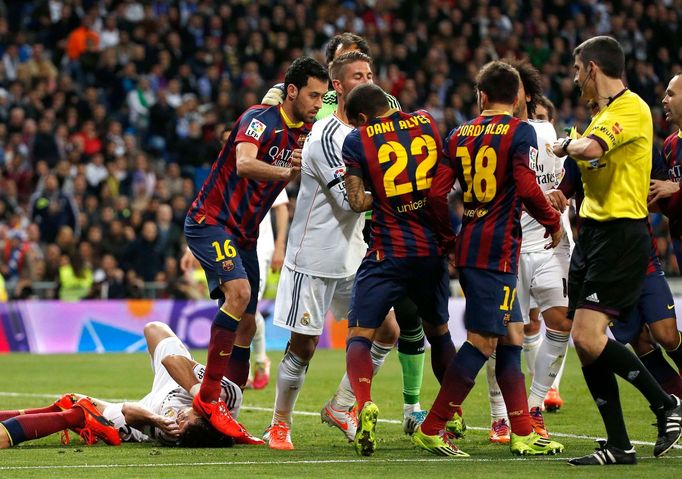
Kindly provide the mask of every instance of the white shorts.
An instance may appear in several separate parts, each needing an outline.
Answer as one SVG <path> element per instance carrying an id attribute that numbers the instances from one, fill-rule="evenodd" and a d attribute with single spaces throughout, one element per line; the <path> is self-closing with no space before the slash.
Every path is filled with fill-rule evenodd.
<path id="1" fill-rule="evenodd" d="M 279 281 L 276 298 L 273 323 L 278 326 L 301 334 L 319 336 L 323 333 L 326 312 L 330 310 L 337 320 L 347 318 L 355 275 L 344 278 L 327 278 L 312 276 L 298 272 L 284 266 Z"/>
<path id="2" fill-rule="evenodd" d="M 529 313 L 531 305 L 539 308 L 542 313 L 551 307 L 568 306 L 567 284 L 570 256 L 570 252 L 553 251 L 551 252 L 525 253 L 520 255 L 517 296 L 525 325 L 529 323 Z"/>

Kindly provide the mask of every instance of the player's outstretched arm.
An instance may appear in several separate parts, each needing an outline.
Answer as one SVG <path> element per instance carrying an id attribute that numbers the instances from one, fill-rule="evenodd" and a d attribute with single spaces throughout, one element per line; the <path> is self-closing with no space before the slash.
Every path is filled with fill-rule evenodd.
<path id="1" fill-rule="evenodd" d="M 350 174 L 347 171 L 345 178 L 345 184 L 347 192 L 348 200 L 352 210 L 359 213 L 372 209 L 373 199 L 371 193 L 365 191 L 363 179 L 361 177 Z"/>
<path id="2" fill-rule="evenodd" d="M 236 148 L 236 161 L 237 173 L 240 177 L 244 177 L 255 180 L 266 181 L 289 181 L 295 178 L 300 172 L 301 158 L 301 149 L 296 149 L 292 154 L 291 167 L 281 167 L 268 164 L 258 159 L 258 148 L 254 143 L 246 142 L 239 142 Z"/>

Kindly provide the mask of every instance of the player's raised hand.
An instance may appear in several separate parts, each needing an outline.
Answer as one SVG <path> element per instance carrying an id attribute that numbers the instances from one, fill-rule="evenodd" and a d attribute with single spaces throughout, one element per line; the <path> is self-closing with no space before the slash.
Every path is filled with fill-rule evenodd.
<path id="1" fill-rule="evenodd" d="M 547 243 L 544 247 L 544 249 L 548 250 L 556 247 L 560 242 L 564 234 L 563 228 L 560 224 L 559 230 L 558 228 L 554 233 L 550 233 L 549 230 L 546 231 L 544 237 L 547 238 L 551 236 L 551 242 Z"/>
<path id="2" fill-rule="evenodd" d="M 554 208 L 561 213 L 563 213 L 568 205 L 568 201 L 562 191 L 558 190 L 549 190 L 545 195 L 547 199 Z"/>

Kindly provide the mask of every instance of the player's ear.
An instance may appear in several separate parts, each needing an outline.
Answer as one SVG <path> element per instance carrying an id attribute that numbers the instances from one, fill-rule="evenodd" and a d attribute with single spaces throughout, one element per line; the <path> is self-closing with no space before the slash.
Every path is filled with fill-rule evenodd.
<path id="1" fill-rule="evenodd" d="M 343 88 L 341 83 L 338 79 L 334 79 L 333 81 L 332 79 L 332 86 L 336 92 L 340 95 L 344 94 L 343 93 Z"/>
<path id="2" fill-rule="evenodd" d="M 298 89 L 295 85 L 290 83 L 287 87 L 287 98 L 291 101 L 297 100 L 296 99 L 298 95 Z"/>

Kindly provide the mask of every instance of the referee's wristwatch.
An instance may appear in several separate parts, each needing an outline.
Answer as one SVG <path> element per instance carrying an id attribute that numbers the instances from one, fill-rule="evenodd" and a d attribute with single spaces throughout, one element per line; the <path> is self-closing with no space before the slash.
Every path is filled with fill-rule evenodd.
<path id="1" fill-rule="evenodd" d="M 567 137 L 562 141 L 561 146 L 561 147 L 565 154 L 568 155 L 568 151 L 567 150 L 568 146 L 571 142 L 573 140 L 571 137 Z"/>

